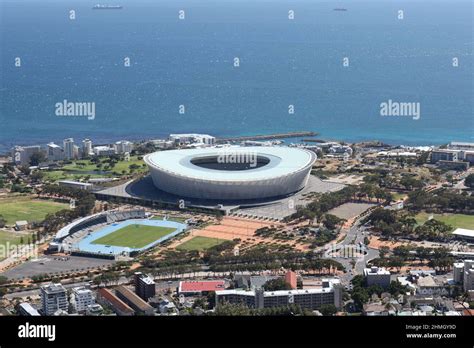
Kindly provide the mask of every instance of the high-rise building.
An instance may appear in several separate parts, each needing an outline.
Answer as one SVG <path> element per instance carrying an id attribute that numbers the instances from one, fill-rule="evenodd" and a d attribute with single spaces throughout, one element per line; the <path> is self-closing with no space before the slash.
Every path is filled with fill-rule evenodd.
<path id="1" fill-rule="evenodd" d="M 141 298 L 146 301 L 150 298 L 155 296 L 155 283 L 153 279 L 149 276 L 147 276 L 140 272 L 136 272 L 134 275 L 135 291 L 136 294 Z"/>
<path id="2" fill-rule="evenodd" d="M 41 299 L 42 311 L 44 315 L 52 315 L 59 310 L 68 311 L 68 302 L 66 289 L 59 283 L 51 283 L 41 287 Z"/>
<path id="3" fill-rule="evenodd" d="M 463 290 L 467 292 L 467 291 L 474 290 L 474 260 L 464 260 L 464 262 L 454 263 L 454 281 L 463 285 Z"/>
<path id="4" fill-rule="evenodd" d="M 84 139 L 82 142 L 82 155 L 83 157 L 87 157 L 93 154 L 92 145 L 92 141 L 89 139 Z"/>
<path id="5" fill-rule="evenodd" d="M 92 290 L 88 289 L 84 287 L 75 287 L 77 288 L 73 288 L 73 292 L 71 298 L 71 302 L 77 312 L 84 312 L 87 310 L 88 306 L 95 304 L 95 301 Z"/>
<path id="6" fill-rule="evenodd" d="M 63 141 L 63 147 L 66 160 L 67 159 L 72 159 L 75 157 L 75 153 L 74 142 L 73 138 L 68 138 Z"/>

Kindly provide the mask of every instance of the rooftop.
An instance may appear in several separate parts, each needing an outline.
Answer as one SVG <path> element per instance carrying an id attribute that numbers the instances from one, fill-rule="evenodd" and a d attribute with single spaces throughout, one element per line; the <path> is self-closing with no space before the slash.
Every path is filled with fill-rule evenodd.
<path id="1" fill-rule="evenodd" d="M 30 315 L 33 316 L 40 316 L 39 312 L 29 303 L 25 302 L 26 303 L 21 303 L 19 306 L 26 312 Z"/>
<path id="2" fill-rule="evenodd" d="M 474 230 L 469 229 L 457 228 L 456 230 L 451 233 L 454 235 L 465 236 L 470 237 L 474 237 Z"/>
<path id="3" fill-rule="evenodd" d="M 418 278 L 417 283 L 418 286 L 423 287 L 431 287 L 438 286 L 435 281 L 433 277 L 429 276 L 424 276 L 426 277 L 422 277 Z"/>
<path id="4" fill-rule="evenodd" d="M 99 296 L 103 297 L 105 299 L 114 307 L 122 312 L 134 313 L 133 309 L 129 307 L 126 303 L 121 300 L 116 296 L 109 290 L 105 288 L 100 288 L 98 291 Z"/>
<path id="5" fill-rule="evenodd" d="M 58 283 L 51 283 L 41 287 L 41 289 L 47 293 L 53 293 L 64 292 L 66 291 L 62 284 Z"/>
<path id="6" fill-rule="evenodd" d="M 116 291 L 122 295 L 136 307 L 143 311 L 151 310 L 153 308 L 137 295 L 129 289 L 124 286 L 120 286 L 116 288 Z"/>
<path id="7" fill-rule="evenodd" d="M 203 291 L 207 292 L 221 290 L 225 288 L 225 283 L 222 279 L 218 281 L 181 281 L 179 284 L 179 291 L 177 292 L 203 292 Z"/>
<path id="8" fill-rule="evenodd" d="M 286 147 L 267 147 L 263 146 L 247 147 L 236 147 L 175 150 L 156 152 L 145 156 L 145 162 L 151 166 L 175 175 L 204 180 L 248 181 L 269 179 L 291 174 L 304 168 L 312 164 L 317 156 L 313 152 L 308 150 Z M 221 170 L 205 168 L 194 164 L 191 161 L 198 158 L 211 157 L 218 157 L 220 156 L 232 156 L 237 160 L 242 160 L 242 156 L 264 157 L 270 161 L 262 166 L 246 170 Z"/>
<path id="9" fill-rule="evenodd" d="M 390 272 L 384 268 L 374 267 L 370 267 L 372 268 L 365 268 L 364 270 L 364 274 L 365 276 L 370 275 L 390 275 Z"/>
<path id="10" fill-rule="evenodd" d="M 93 186 L 93 184 L 76 181 L 70 180 L 59 180 L 58 183 L 66 184 L 81 185 L 89 186 Z"/>

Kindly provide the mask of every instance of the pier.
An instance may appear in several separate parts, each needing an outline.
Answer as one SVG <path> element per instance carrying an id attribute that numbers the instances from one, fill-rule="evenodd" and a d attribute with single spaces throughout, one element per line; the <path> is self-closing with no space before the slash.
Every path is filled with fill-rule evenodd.
<path id="1" fill-rule="evenodd" d="M 313 137 L 319 134 L 315 132 L 289 132 L 287 133 L 282 133 L 263 135 L 246 136 L 242 136 L 222 138 L 218 138 L 215 140 L 219 143 L 231 142 L 250 141 L 268 140 L 273 139 L 297 138 L 300 137 Z"/>

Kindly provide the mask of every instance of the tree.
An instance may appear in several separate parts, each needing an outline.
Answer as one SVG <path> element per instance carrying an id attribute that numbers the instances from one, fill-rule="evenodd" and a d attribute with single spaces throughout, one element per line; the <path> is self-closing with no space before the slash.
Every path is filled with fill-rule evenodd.
<path id="1" fill-rule="evenodd" d="M 8 278 L 4 276 L 0 276 L 0 285 L 4 285 L 4 284 L 8 283 Z"/>
<path id="2" fill-rule="evenodd" d="M 323 316 L 331 316 L 337 313 L 337 308 L 332 304 L 324 304 L 326 305 L 322 305 L 319 310 Z"/>
<path id="3" fill-rule="evenodd" d="M 38 151 L 36 152 L 35 152 L 31 155 L 29 163 L 32 166 L 37 166 L 41 163 L 46 161 L 46 156 L 44 152 Z"/>
<path id="4" fill-rule="evenodd" d="M 263 288 L 267 291 L 287 290 L 291 290 L 291 285 L 287 283 L 286 282 L 284 278 L 275 278 L 277 279 L 272 279 L 266 282 L 263 286 Z"/>
<path id="5" fill-rule="evenodd" d="M 324 225 L 327 229 L 334 230 L 338 224 L 345 220 L 331 214 L 325 214 L 323 222 Z"/>
<path id="6" fill-rule="evenodd" d="M 379 252 L 380 258 L 385 258 L 386 255 L 390 252 L 390 248 L 386 246 L 382 246 L 379 248 Z"/>
<path id="7" fill-rule="evenodd" d="M 471 189 L 474 189 L 474 174 L 470 174 L 465 178 L 464 185 Z"/>
<path id="8" fill-rule="evenodd" d="M 353 300 L 355 305 L 358 309 L 362 309 L 363 305 L 363 304 L 367 303 L 369 299 L 369 295 L 367 291 L 363 288 L 358 288 L 353 291 L 351 296 Z"/>

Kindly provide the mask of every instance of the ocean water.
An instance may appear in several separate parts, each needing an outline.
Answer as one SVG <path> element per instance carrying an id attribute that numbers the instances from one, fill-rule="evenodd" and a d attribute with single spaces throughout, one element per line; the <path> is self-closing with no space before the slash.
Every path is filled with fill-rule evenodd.
<path id="1" fill-rule="evenodd" d="M 320 133 L 321 138 L 354 141 L 377 139 L 396 144 L 438 144 L 453 140 L 474 142 L 473 37 L 473 2 L 469 0 L 375 0 L 371 1 L 267 0 L 118 0 L 106 3 L 124 5 L 122 10 L 91 10 L 97 0 L 0 0 L 0 149 L 4 150 L 14 144 L 41 144 L 73 137 L 78 141 L 88 136 L 96 143 L 125 139 L 156 138 L 179 132 L 203 132 L 218 136 L 231 136 L 307 130 Z M 96 113 L 94 121 L 83 117 L 60 117 L 55 114 L 55 104 L 64 100 L 75 102 L 95 102 Z M 380 104 L 389 100 L 420 103 L 421 113 L 418 120 L 408 117 L 381 117 Z M 76 10 L 76 20 L 69 20 L 69 10 Z M 178 20 L 178 12 L 185 9 L 185 20 Z M 288 20 L 288 10 L 294 10 L 295 20 Z M 131 67 L 124 67 L 124 57 L 130 57 Z M 240 67 L 233 67 L 234 57 L 240 58 Z M 397 19 L 399 9 L 404 10 L 404 20 Z M 15 67 L 15 57 L 21 57 L 21 67 Z M 343 57 L 349 57 L 349 67 L 343 67 Z M 453 57 L 458 57 L 459 67 L 452 67 Z M 332 11 L 336 7 L 346 7 L 348 12 Z M 294 105 L 295 114 L 288 114 L 288 105 Z M 185 105 L 185 114 L 179 114 L 179 105 Z"/>

